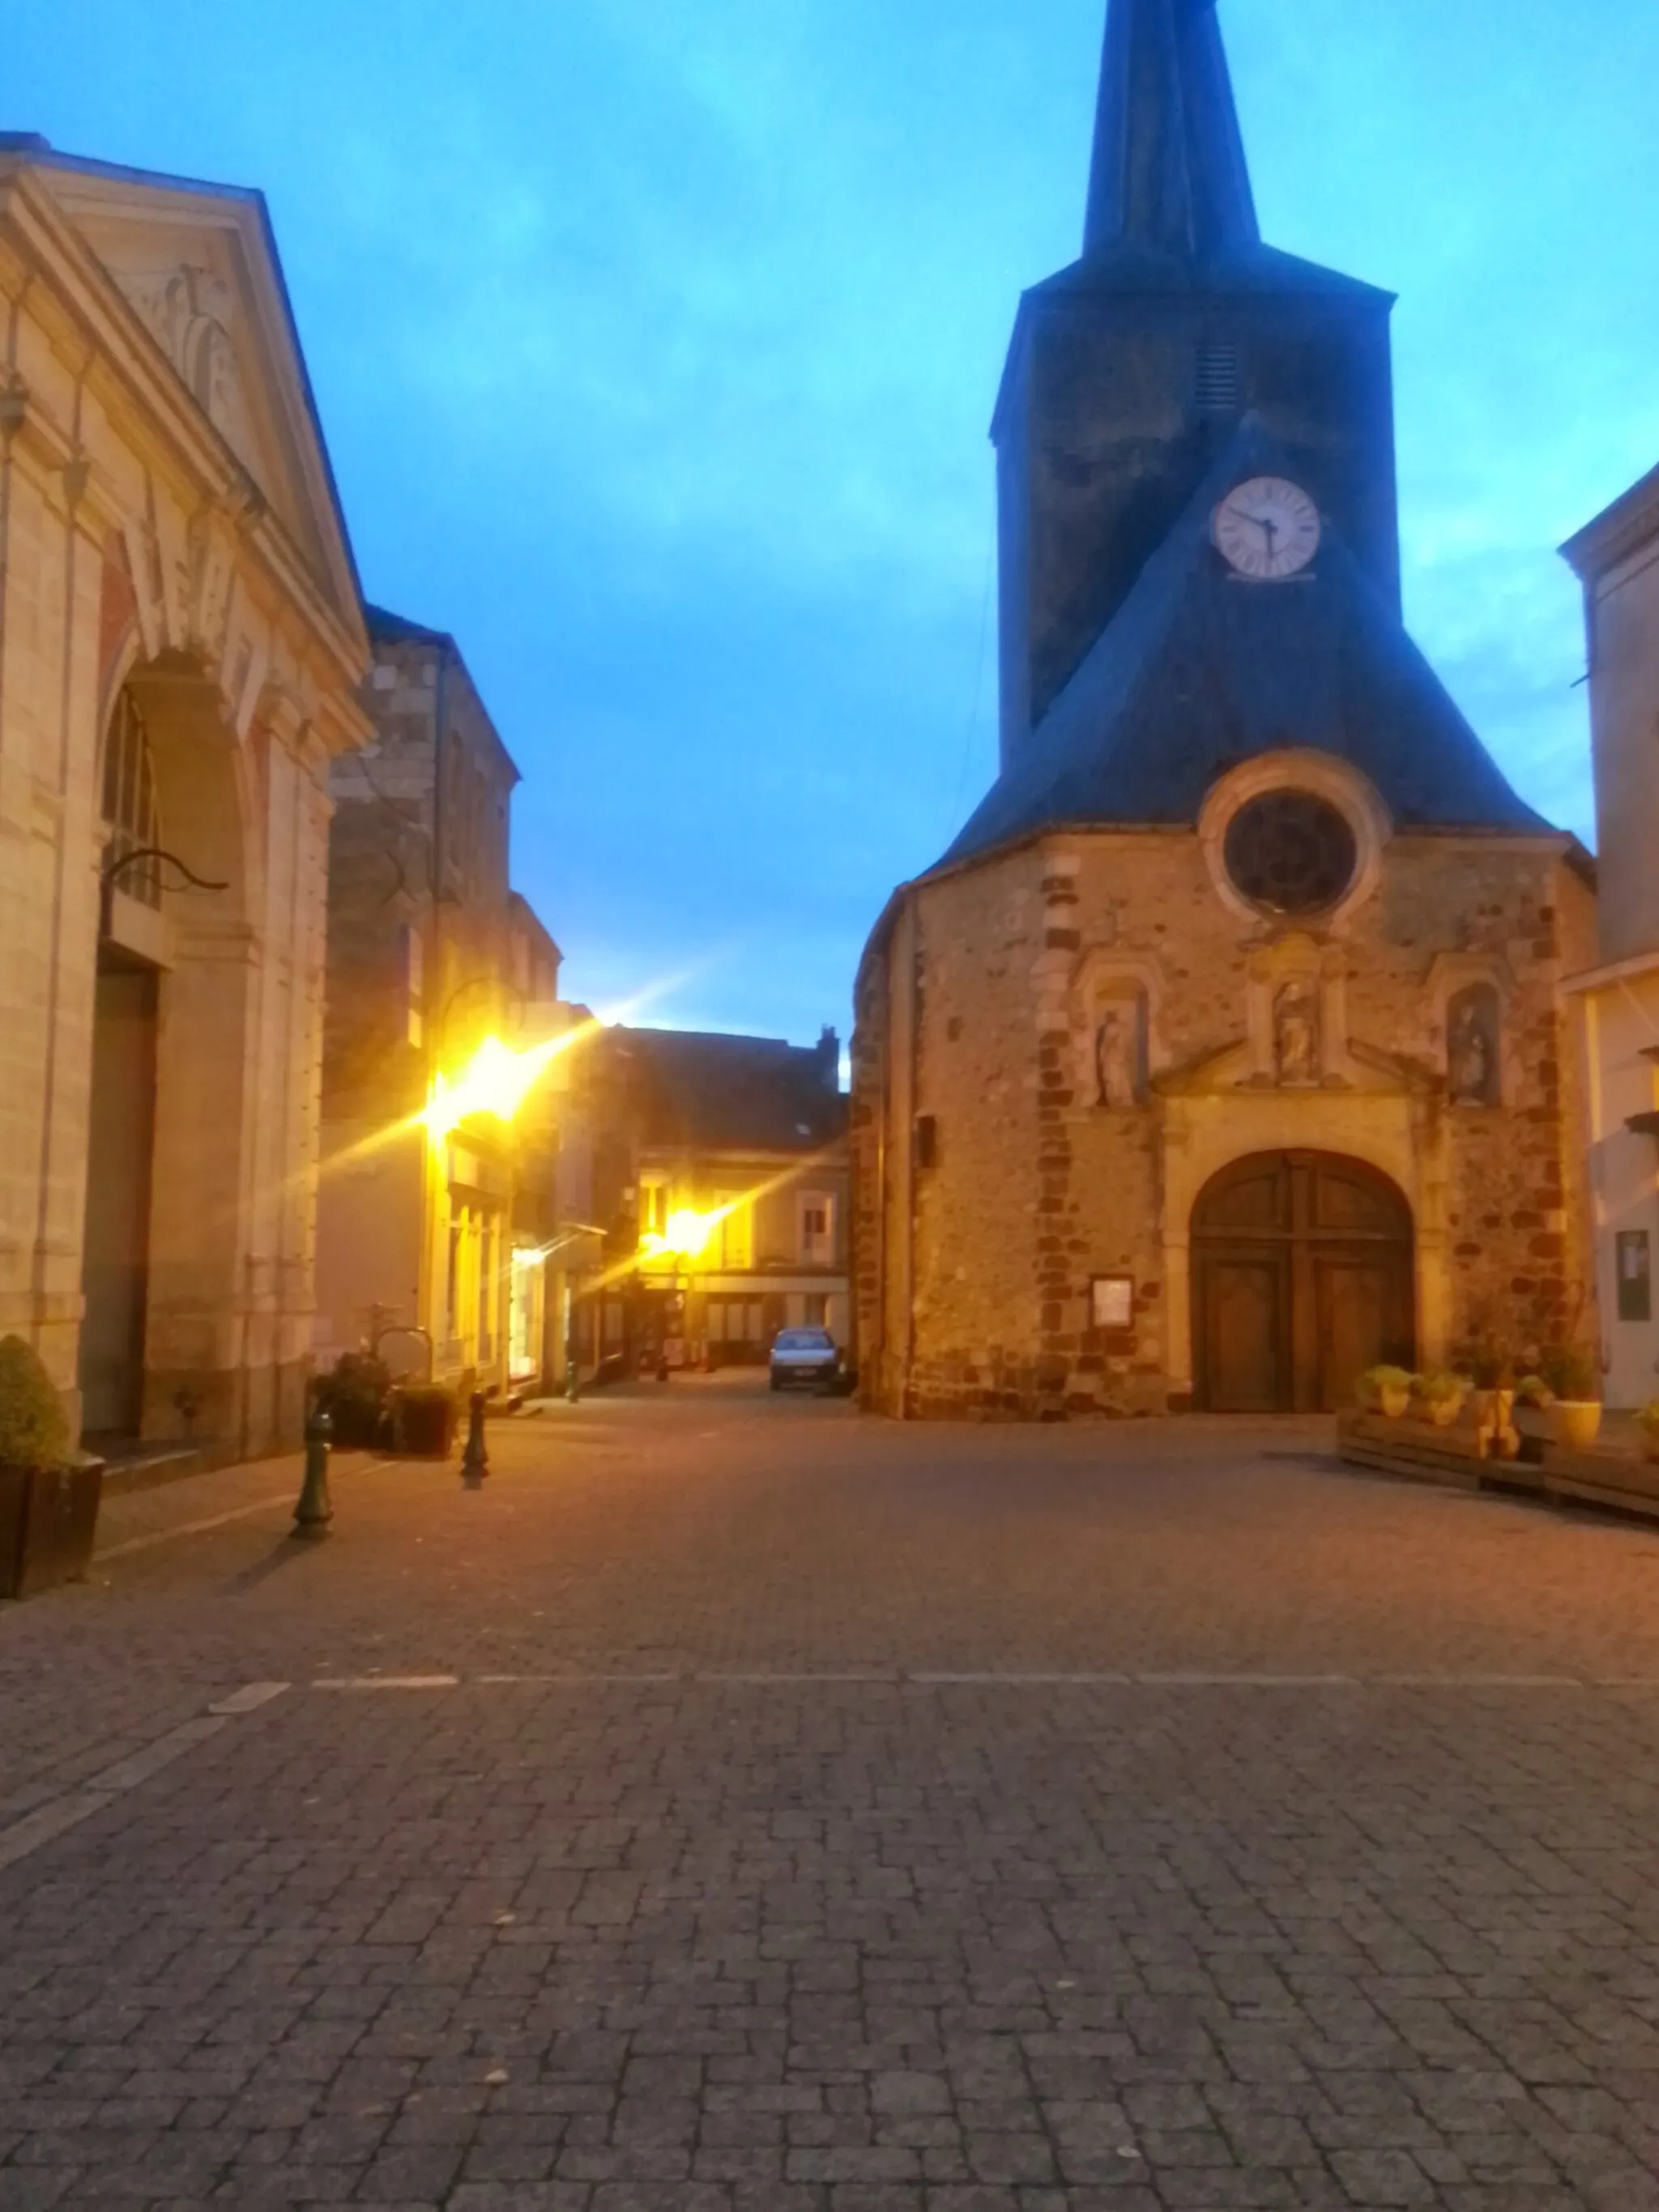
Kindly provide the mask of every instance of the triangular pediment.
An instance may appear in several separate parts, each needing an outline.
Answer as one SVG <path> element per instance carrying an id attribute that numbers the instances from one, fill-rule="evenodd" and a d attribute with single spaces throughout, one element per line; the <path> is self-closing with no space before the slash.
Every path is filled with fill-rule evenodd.
<path id="1" fill-rule="evenodd" d="M 254 191 L 200 184 L 46 153 L 36 171 L 275 514 L 321 591 L 354 628 L 360 620 L 360 595 L 355 564 L 263 196 Z"/>

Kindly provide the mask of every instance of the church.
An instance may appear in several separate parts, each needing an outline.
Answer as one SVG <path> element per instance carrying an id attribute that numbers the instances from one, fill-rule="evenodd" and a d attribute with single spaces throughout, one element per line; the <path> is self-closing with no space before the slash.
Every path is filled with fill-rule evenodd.
<path id="1" fill-rule="evenodd" d="M 993 428 L 998 467 L 1001 708 L 999 777 L 945 855 L 890 899 L 857 976 L 853 1113 L 855 1334 L 865 1403 L 901 1418 L 1021 1418 L 1335 1409 L 1371 1364 L 1438 1365 L 1489 1343 L 1512 1353 L 1595 1333 L 1583 1158 L 1583 1084 L 1561 982 L 1593 962 L 1596 897 L 1589 859 L 1517 797 L 1402 626 L 1389 294 L 1262 242 L 1214 0 L 1110 0 L 1083 257 L 1022 298 Z"/>

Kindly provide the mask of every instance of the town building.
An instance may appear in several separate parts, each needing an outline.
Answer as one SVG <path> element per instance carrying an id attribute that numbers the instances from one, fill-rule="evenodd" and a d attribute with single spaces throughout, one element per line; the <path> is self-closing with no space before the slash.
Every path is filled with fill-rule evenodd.
<path id="1" fill-rule="evenodd" d="M 210 1457 L 238 1458 L 292 1444 L 301 1431 L 310 1348 L 330 763 L 367 733 L 357 689 L 368 658 L 353 559 L 264 203 L 258 193 L 69 157 L 36 137 L 0 135 L 0 1328 L 35 1345 L 90 1438 L 185 1440 Z"/>
<path id="2" fill-rule="evenodd" d="M 1620 497 L 1563 549 L 1585 589 L 1600 887 L 1597 964 L 1568 984 L 1583 1018 L 1597 1271 L 1609 1403 L 1637 1408 L 1659 1397 L 1659 1316 L 1655 1311 L 1654 1257 L 1659 1227 L 1659 872 L 1654 863 L 1659 829 L 1659 470 Z"/>
<path id="3" fill-rule="evenodd" d="M 546 1365 L 544 1249 L 553 1240 L 557 1130 L 537 1085 L 504 1114 L 469 1091 L 465 1078 L 485 1047 L 519 1055 L 553 1045 L 568 1025 L 558 1001 L 559 948 L 509 880 L 510 800 L 520 777 L 452 636 L 374 606 L 366 611 L 374 662 L 363 695 L 371 738 L 333 765 L 328 884 L 327 1024 L 323 1062 L 316 1352 L 321 1364 L 368 1346 L 396 1370 L 500 1395 L 539 1385 Z"/>
<path id="4" fill-rule="evenodd" d="M 779 1329 L 823 1325 L 844 1346 L 848 1340 L 847 1100 L 841 1088 L 839 1038 L 829 1029 L 811 1048 L 762 1037 L 617 1027 L 599 1030 L 577 1054 L 571 1080 L 587 1084 L 594 1131 L 592 1182 L 596 1224 L 606 1231 L 604 1282 L 588 1297 L 586 1347 L 597 1362 L 635 1371 L 764 1364 Z"/>
<path id="5" fill-rule="evenodd" d="M 1000 524 L 1001 763 L 995 786 L 942 860 L 892 896 L 858 975 L 853 1118 L 858 1357 L 867 1403 L 895 1414 L 1014 1416 L 1332 1408 L 1374 1362 L 1436 1365 L 1485 1341 L 1512 1352 L 1594 1330 L 1577 1070 L 1561 980 L 1594 957 L 1595 898 L 1587 856 L 1516 797 L 1401 626 L 1389 295 L 1262 243 L 1215 7 L 1186 0 L 1110 0 L 1083 257 L 1024 296 L 994 419 Z"/>

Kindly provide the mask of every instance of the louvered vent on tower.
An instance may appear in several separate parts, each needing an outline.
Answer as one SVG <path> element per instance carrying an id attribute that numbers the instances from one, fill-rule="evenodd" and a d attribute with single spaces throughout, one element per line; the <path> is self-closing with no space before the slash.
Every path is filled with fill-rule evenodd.
<path id="1" fill-rule="evenodd" d="M 1195 375 L 1196 400 L 1200 412 L 1214 415 L 1236 415 L 1239 407 L 1240 368 L 1237 347 L 1228 344 L 1203 343 L 1198 349 Z"/>

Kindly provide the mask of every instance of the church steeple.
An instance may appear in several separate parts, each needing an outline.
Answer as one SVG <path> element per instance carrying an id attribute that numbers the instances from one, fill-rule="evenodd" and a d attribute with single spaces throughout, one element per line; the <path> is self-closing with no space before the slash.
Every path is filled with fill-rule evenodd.
<path id="1" fill-rule="evenodd" d="M 1110 0 L 1085 232 L 1085 262 L 1125 247 L 1139 247 L 1198 264 L 1213 263 L 1260 245 L 1260 234 L 1243 139 L 1213 0 Z"/>

